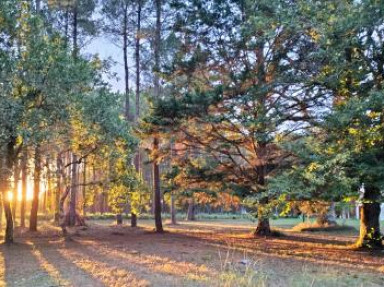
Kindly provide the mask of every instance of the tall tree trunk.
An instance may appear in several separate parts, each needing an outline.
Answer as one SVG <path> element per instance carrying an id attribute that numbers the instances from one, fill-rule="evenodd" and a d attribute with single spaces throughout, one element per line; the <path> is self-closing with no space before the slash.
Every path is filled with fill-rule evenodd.
<path id="1" fill-rule="evenodd" d="M 137 21 L 135 45 L 135 51 L 136 73 L 136 101 L 135 122 L 137 123 L 140 116 L 140 48 L 141 26 L 141 13 L 142 5 L 141 0 L 139 0 L 137 4 L 138 5 L 137 14 Z M 139 173 L 141 172 L 141 164 L 140 147 L 138 147 L 136 153 L 134 161 L 135 165 L 136 172 Z M 137 227 L 137 214 L 131 209 L 131 227 Z"/>
<path id="2" fill-rule="evenodd" d="M 77 197 L 78 189 L 78 160 L 77 156 L 74 152 L 72 155 L 72 157 L 71 184 L 70 200 L 69 207 L 69 220 L 68 225 L 73 227 L 76 223 L 76 217 L 77 219 L 76 212 Z"/>
<path id="3" fill-rule="evenodd" d="M 34 169 L 34 181 L 33 196 L 31 209 L 29 230 L 32 231 L 37 231 L 37 219 L 39 203 L 40 186 L 41 172 L 41 161 L 40 146 L 38 143 L 35 148 Z"/>
<path id="4" fill-rule="evenodd" d="M 125 89 L 125 117 L 127 121 L 130 121 L 130 108 L 129 87 L 129 76 L 128 55 L 128 5 L 126 5 L 124 13 L 124 17 L 123 30 L 124 28 L 123 35 L 123 48 L 124 68 Z"/>
<path id="5" fill-rule="evenodd" d="M 20 225 L 21 227 L 25 227 L 25 211 L 26 207 L 27 187 L 27 175 L 28 169 L 27 165 L 28 157 L 28 152 L 26 147 L 24 147 L 23 150 L 22 160 L 21 164 L 22 180 L 22 185 L 21 189 L 22 193 L 21 196 L 22 196 L 21 200 L 20 213 Z"/>
<path id="6" fill-rule="evenodd" d="M 379 220 L 381 209 L 379 200 L 380 196 L 380 189 L 374 186 L 367 184 L 365 190 L 362 194 L 361 198 L 360 215 L 360 235 L 358 241 L 356 242 L 357 247 L 361 247 L 373 249 L 378 248 L 383 248 L 383 238 L 380 232 L 380 222 Z"/>
<path id="7" fill-rule="evenodd" d="M 153 176 L 154 182 L 153 180 L 154 190 L 154 210 L 155 224 L 156 232 L 160 232 L 159 233 L 163 232 L 162 220 L 161 213 L 162 212 L 161 207 L 162 207 L 161 203 L 161 199 L 160 178 L 160 173 L 159 162 L 158 164 L 156 156 L 153 160 Z M 155 137 L 153 143 L 153 151 L 156 155 L 158 151 L 159 146 L 158 139 L 159 138 Z"/>
<path id="8" fill-rule="evenodd" d="M 153 162 L 153 178 L 154 200 L 154 211 L 156 232 L 163 232 L 162 220 L 161 215 L 161 201 L 160 178 L 160 172 L 159 163 L 157 159 L 157 155 L 159 147 L 159 140 L 157 136 L 155 136 L 153 142 L 153 151 L 154 155 Z M 154 67 L 154 96 L 159 99 L 160 96 L 160 82 L 159 78 L 160 66 L 161 37 L 161 20 L 162 0 L 155 0 L 156 10 L 156 27 L 154 45 L 154 60 L 155 58 Z"/>
<path id="9" fill-rule="evenodd" d="M 136 73 L 136 119 L 137 121 L 140 116 L 140 49 L 141 29 L 141 15 L 142 5 L 141 0 L 138 0 L 137 19 L 137 26 L 135 44 L 135 53 Z"/>

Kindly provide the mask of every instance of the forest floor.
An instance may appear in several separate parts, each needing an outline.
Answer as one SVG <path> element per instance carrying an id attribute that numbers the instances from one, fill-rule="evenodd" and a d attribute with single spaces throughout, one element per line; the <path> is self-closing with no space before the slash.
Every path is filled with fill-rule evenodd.
<path id="1" fill-rule="evenodd" d="M 384 286 L 384 252 L 353 251 L 347 247 L 356 239 L 356 230 L 341 232 L 298 233 L 292 231 L 282 224 L 283 235 L 275 238 L 254 238 L 249 234 L 254 224 L 231 220 L 222 221 L 218 220 L 191 222 L 182 222 L 176 226 L 165 225 L 167 232 L 160 234 L 153 233 L 153 221 L 143 220 L 139 222 L 140 227 L 134 228 L 125 225 L 116 226 L 110 221 L 103 221 L 90 221 L 88 228 L 82 227 L 70 229 L 73 239 L 70 243 L 63 240 L 58 229 L 48 224 L 41 226 L 39 232 L 31 233 L 20 229 L 16 231 L 16 244 L 10 246 L 0 245 L 0 286 L 93 286 L 277 286 Z"/>

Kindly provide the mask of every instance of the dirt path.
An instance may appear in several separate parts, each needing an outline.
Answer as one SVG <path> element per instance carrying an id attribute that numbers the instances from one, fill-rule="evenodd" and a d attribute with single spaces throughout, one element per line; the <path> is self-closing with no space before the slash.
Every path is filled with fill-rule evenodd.
<path id="1" fill-rule="evenodd" d="M 384 264 L 383 254 L 372 254 L 343 249 L 349 241 L 336 236 L 302 235 L 299 239 L 297 234 L 290 234 L 291 237 L 285 237 L 266 240 L 250 238 L 246 229 L 195 223 L 166 227 L 170 232 L 155 235 L 148 227 L 135 229 L 125 226 L 120 227 L 92 224 L 87 230 L 77 229 L 71 231 L 75 233 L 74 242 L 64 242 L 56 233 L 42 232 L 36 235 L 24 234 L 18 238 L 15 246 L 0 246 L 0 263 L 3 271 L 0 275 L 0 286 L 164 286 L 384 286 L 384 277 L 381 268 Z"/>

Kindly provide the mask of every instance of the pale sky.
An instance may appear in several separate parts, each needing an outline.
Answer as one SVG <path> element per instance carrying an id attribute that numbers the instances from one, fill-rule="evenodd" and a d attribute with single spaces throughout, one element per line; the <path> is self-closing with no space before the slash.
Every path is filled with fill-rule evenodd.
<path id="1" fill-rule="evenodd" d="M 117 63 L 111 65 L 111 72 L 116 73 L 119 80 L 109 79 L 105 78 L 106 81 L 111 84 L 113 91 L 124 91 L 124 74 L 123 59 L 123 55 L 122 50 L 111 43 L 111 40 L 104 36 L 101 36 L 94 39 L 84 48 L 83 53 L 87 55 L 92 54 L 98 54 L 101 59 L 104 60 L 110 58 Z M 134 67 L 132 61 L 130 61 L 129 65 L 131 71 Z"/>

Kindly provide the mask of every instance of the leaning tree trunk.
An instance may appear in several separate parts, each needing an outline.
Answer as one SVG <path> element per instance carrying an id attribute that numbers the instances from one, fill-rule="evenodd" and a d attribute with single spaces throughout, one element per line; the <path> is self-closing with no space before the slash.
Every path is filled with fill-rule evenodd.
<path id="1" fill-rule="evenodd" d="M 33 197 L 30 216 L 30 223 L 29 230 L 32 231 L 37 231 L 37 219 L 39 203 L 40 186 L 41 170 L 41 161 L 40 148 L 38 144 L 35 148 L 35 159 L 34 176 L 34 180 Z"/>
<path id="2" fill-rule="evenodd" d="M 360 210 L 360 235 L 358 240 L 356 244 L 358 248 L 359 247 L 374 249 L 379 248 L 383 248 L 383 238 L 380 232 L 380 223 L 379 219 L 381 210 L 379 199 L 380 199 L 380 189 L 374 186 L 367 185 L 364 192 L 362 194 Z"/>

